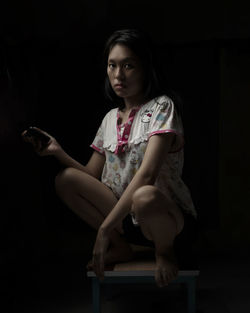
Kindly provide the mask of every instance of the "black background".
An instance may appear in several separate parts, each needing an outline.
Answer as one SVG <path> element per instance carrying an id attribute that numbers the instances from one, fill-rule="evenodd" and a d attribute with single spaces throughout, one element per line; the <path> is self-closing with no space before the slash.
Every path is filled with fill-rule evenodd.
<path id="1" fill-rule="evenodd" d="M 0 128 L 1 150 L 1 280 L 9 311 L 26 305 L 32 295 L 39 293 L 52 294 L 53 289 L 73 288 L 86 281 L 84 265 L 90 257 L 95 236 L 94 231 L 65 207 L 55 195 L 54 178 L 60 167 L 52 157 L 39 158 L 28 145 L 21 140 L 20 133 L 30 125 L 38 126 L 55 136 L 69 154 L 82 163 L 86 163 L 92 152 L 89 146 L 104 115 L 110 108 L 104 100 L 102 89 L 103 76 L 102 55 L 104 42 L 112 31 L 121 28 L 139 27 L 148 32 L 151 36 L 170 85 L 180 94 L 184 101 L 184 123 L 186 136 L 184 179 L 191 190 L 200 218 L 201 237 L 197 247 L 198 254 L 211 253 L 234 253 L 235 249 L 245 252 L 250 242 L 250 236 L 246 221 L 250 218 L 246 208 L 248 204 L 249 147 L 244 135 L 248 133 L 249 91 L 250 48 L 249 44 L 250 20 L 249 11 L 242 3 L 230 1 L 223 3 L 190 1 L 177 4 L 158 0 L 153 2 L 137 1 L 77 1 L 7 1 L 1 10 L 1 61 Z"/>

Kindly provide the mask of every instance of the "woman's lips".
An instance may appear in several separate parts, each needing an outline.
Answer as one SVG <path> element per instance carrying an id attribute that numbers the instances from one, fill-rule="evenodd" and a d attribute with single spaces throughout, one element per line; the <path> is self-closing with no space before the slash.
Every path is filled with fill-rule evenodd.
<path id="1" fill-rule="evenodd" d="M 123 84 L 115 84 L 114 87 L 116 89 L 124 89 L 125 87 L 125 85 Z"/>

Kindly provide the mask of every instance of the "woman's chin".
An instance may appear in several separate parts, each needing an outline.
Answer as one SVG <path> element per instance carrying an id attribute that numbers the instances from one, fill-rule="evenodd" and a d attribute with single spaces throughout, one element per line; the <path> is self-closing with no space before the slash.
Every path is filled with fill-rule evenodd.
<path id="1" fill-rule="evenodd" d="M 115 90 L 115 94 L 119 97 L 124 98 L 126 97 L 126 93 L 122 91 L 119 91 Z"/>

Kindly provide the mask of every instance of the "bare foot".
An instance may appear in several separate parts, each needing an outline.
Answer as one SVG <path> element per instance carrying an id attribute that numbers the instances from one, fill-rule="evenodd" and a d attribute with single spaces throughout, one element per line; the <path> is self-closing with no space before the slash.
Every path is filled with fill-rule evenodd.
<path id="1" fill-rule="evenodd" d="M 156 283 L 159 287 L 163 287 L 166 286 L 177 277 L 178 273 L 178 267 L 176 259 L 174 254 L 173 252 L 166 255 L 162 255 L 156 254 L 156 266 L 155 277 Z"/>
<path id="2" fill-rule="evenodd" d="M 133 251 L 129 244 L 125 243 L 123 244 L 125 245 L 122 244 L 118 246 L 111 246 L 107 252 L 106 256 L 105 257 L 105 265 L 107 265 L 120 262 L 127 262 L 133 259 L 134 255 Z M 87 269 L 89 270 L 93 270 L 92 259 L 91 259 L 86 266 Z"/>

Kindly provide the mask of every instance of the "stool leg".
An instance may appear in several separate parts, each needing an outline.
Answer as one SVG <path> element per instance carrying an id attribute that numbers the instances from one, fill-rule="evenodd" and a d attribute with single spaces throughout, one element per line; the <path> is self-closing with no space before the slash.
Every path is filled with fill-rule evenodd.
<path id="1" fill-rule="evenodd" d="M 111 288 L 111 284 L 107 284 L 103 286 L 105 287 L 104 290 L 105 298 L 108 302 L 109 301 L 113 300 L 114 297 L 113 288 Z"/>
<path id="2" fill-rule="evenodd" d="M 100 283 L 98 279 L 99 278 L 93 277 L 92 280 L 92 294 L 93 308 L 93 312 L 96 313 L 101 313 L 100 298 Z"/>
<path id="3" fill-rule="evenodd" d="M 195 283 L 195 278 L 190 278 L 187 283 L 187 287 L 188 307 L 188 313 L 195 313 L 196 309 L 196 304 L 195 293 L 196 289 L 195 291 L 196 284 Z"/>

